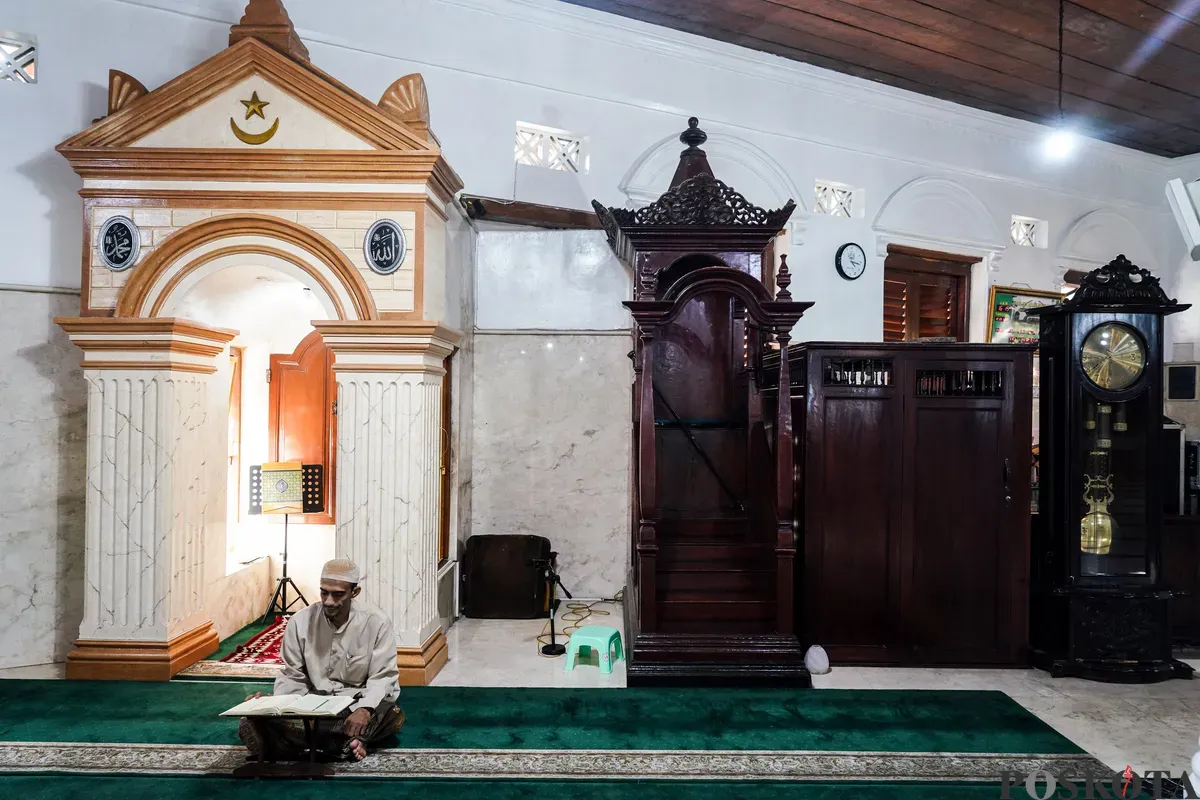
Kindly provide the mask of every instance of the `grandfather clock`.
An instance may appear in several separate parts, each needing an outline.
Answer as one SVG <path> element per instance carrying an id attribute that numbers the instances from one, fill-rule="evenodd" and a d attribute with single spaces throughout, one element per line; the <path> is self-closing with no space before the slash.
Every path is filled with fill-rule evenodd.
<path id="1" fill-rule="evenodd" d="M 1041 434 L 1040 513 L 1033 540 L 1032 662 L 1056 677 L 1073 676 L 1108 682 L 1139 683 L 1191 677 L 1192 668 L 1172 658 L 1168 606 L 1171 593 L 1161 583 L 1160 550 L 1164 492 L 1162 408 L 1163 398 L 1163 318 L 1190 307 L 1168 298 L 1154 276 L 1121 256 L 1084 277 L 1076 293 L 1058 304 L 1033 312 L 1040 314 Z"/>

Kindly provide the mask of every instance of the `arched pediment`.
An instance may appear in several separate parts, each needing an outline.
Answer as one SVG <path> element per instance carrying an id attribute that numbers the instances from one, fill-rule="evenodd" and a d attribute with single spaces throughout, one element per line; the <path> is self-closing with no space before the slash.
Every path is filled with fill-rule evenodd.
<path id="1" fill-rule="evenodd" d="M 879 256 L 886 255 L 888 244 L 903 244 L 995 259 L 996 255 L 1006 248 L 1008 241 L 1006 231 L 986 204 L 965 186 L 950 179 L 929 176 L 916 179 L 904 185 L 891 194 L 883 204 L 873 223 Z"/>
<path id="2" fill-rule="evenodd" d="M 1057 259 L 1064 269 L 1082 269 L 1089 270 L 1105 265 L 1119 254 L 1123 254 L 1136 265 L 1157 273 L 1159 265 L 1148 242 L 1134 223 L 1118 212 L 1108 209 L 1096 209 L 1081 216 L 1068 227 L 1061 238 L 1061 243 L 1056 253 Z"/>
<path id="3" fill-rule="evenodd" d="M 764 150 L 740 137 L 718 132 L 709 133 L 703 147 L 715 176 L 743 195 L 753 204 L 766 208 L 780 208 L 790 200 L 797 204 L 797 210 L 789 224 L 793 232 L 802 230 L 809 213 L 803 196 L 782 166 Z M 627 197 L 627 208 L 638 208 L 656 200 L 669 188 L 672 176 L 678 164 L 681 146 L 677 135 L 671 135 L 658 141 L 639 156 L 622 178 L 617 188 Z"/>
<path id="4" fill-rule="evenodd" d="M 336 246 L 308 228 L 276 217 L 248 213 L 218 216 L 192 224 L 173 233 L 135 270 L 119 296 L 116 317 L 153 318 L 170 315 L 177 300 L 206 275 L 244 263 L 258 263 L 273 267 L 299 280 L 314 291 L 332 317 L 343 320 L 368 320 L 377 318 L 378 314 L 370 292 L 357 269 Z"/>
<path id="5" fill-rule="evenodd" d="M 745 304 L 757 308 L 758 304 L 769 302 L 773 299 L 764 285 L 757 279 L 743 272 L 723 266 L 707 265 L 688 272 L 678 279 L 668 288 L 663 297 L 663 302 L 676 302 L 679 306 L 681 299 L 690 298 L 706 291 L 722 291 L 737 297 Z"/>

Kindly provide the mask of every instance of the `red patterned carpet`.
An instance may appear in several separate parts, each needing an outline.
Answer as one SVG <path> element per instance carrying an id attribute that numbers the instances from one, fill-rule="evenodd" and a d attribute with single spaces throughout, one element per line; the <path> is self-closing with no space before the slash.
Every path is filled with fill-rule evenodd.
<path id="1" fill-rule="evenodd" d="M 256 635 L 244 644 L 237 647 L 235 651 L 220 660 L 225 663 L 247 664 L 282 665 L 281 646 L 288 617 L 276 616 L 274 623 Z"/>

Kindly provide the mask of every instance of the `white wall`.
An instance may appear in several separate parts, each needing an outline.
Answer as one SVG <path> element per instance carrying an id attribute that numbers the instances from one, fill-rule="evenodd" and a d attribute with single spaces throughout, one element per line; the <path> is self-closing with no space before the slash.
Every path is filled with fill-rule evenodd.
<path id="1" fill-rule="evenodd" d="M 850 284 L 837 277 L 830 262 L 838 245 L 854 239 L 875 254 L 872 224 L 884 200 L 905 183 L 927 176 L 950 177 L 978 200 L 1002 234 L 1014 212 L 1050 221 L 1050 249 L 1004 253 L 992 281 L 1052 287 L 1059 238 L 1075 219 L 1096 208 L 1110 208 L 1127 217 L 1149 242 L 1158 270 L 1169 269 L 1172 227 L 1162 190 L 1169 161 L 1094 142 L 1066 165 L 1047 165 L 1040 157 L 1041 128 L 738 48 L 548 0 L 356 0 L 333 4 L 318 0 L 289 0 L 287 6 L 317 65 L 373 99 L 398 75 L 421 70 L 429 87 L 433 124 L 451 162 L 474 194 L 519 198 L 584 206 L 590 198 L 623 205 L 622 177 L 649 146 L 678 132 L 692 113 L 710 134 L 727 135 L 760 150 L 810 208 L 813 178 L 833 179 L 865 189 L 868 208 L 863 219 L 811 218 L 793 250 L 796 296 L 817 302 L 802 332 L 807 337 L 872 338 L 878 335 L 879 259 L 873 259 L 866 277 Z M 244 0 L 59 0 L 43 3 L 5 3 L 5 25 L 40 37 L 39 85 L 0 85 L 1 116 L 23 120 L 20 126 L 3 126 L 0 169 L 7 187 L 0 211 L 0 234 L 10 244 L 10 258 L 0 265 L 0 282 L 78 286 L 79 212 L 75 179 L 52 147 L 104 112 L 107 69 L 123 69 L 153 88 L 222 48 Z M 550 176 L 525 169 L 518 180 L 511 158 L 515 120 L 552 125 L 589 134 L 591 173 L 580 176 Z M 718 169 L 718 175 L 738 187 L 753 170 Z M 751 200 L 767 206 L 777 201 L 745 190 Z M 135 42 L 136 46 L 113 48 L 113 41 Z"/>
<path id="2" fill-rule="evenodd" d="M 0 456 L 0 668 L 63 661 L 78 633 L 83 614 L 84 544 L 84 493 L 86 481 L 86 448 L 85 433 L 88 393 L 80 363 L 83 356 L 51 318 L 76 314 L 80 297 L 76 294 L 0 290 Z"/>

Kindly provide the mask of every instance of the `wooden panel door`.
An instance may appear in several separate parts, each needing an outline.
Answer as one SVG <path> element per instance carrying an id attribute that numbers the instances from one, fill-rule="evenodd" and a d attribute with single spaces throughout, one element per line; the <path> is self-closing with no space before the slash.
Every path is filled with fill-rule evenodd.
<path id="1" fill-rule="evenodd" d="M 440 473 L 439 492 L 440 490 L 439 519 L 438 560 L 439 567 L 448 560 L 451 548 L 451 501 L 452 483 L 451 479 L 453 438 L 452 437 L 453 411 L 452 384 L 453 380 L 452 367 L 452 357 L 446 357 L 443 363 L 445 371 L 442 384 L 442 411 Z"/>
<path id="2" fill-rule="evenodd" d="M 797 618 L 809 620 L 809 642 L 822 644 L 835 662 L 887 663 L 904 656 L 896 652 L 899 642 L 896 600 L 900 575 L 898 465 L 901 448 L 901 404 L 891 388 L 838 388 L 818 393 L 809 409 L 815 424 L 808 428 L 806 448 L 806 492 L 804 593 L 808 611 Z"/>
<path id="3" fill-rule="evenodd" d="M 240 495 L 242 464 L 241 451 L 242 429 L 243 365 L 244 348 L 230 347 L 230 360 L 232 372 L 228 408 L 228 436 L 227 519 L 230 524 L 240 521 L 243 508 Z"/>
<path id="4" fill-rule="evenodd" d="M 272 354 L 270 361 L 269 446 L 270 457 L 276 461 L 297 461 L 308 464 L 323 464 L 325 468 L 325 513 L 293 516 L 293 521 L 320 524 L 334 524 L 334 494 L 336 463 L 336 409 L 337 386 L 332 367 L 333 356 L 318 332 L 314 331 L 303 339 L 292 354 Z"/>
<path id="5" fill-rule="evenodd" d="M 933 370 L 921 370 L 919 363 L 905 373 L 905 444 L 903 532 L 905 561 L 901 592 L 904 637 L 911 660 L 920 663 L 992 664 L 1015 663 L 1022 657 L 1026 632 L 1029 484 L 1028 442 L 1024 440 L 1015 448 L 1014 368 L 1011 362 L 961 363 L 948 370 L 944 360 Z M 994 396 L 980 396 L 979 382 L 984 374 L 1000 376 Z M 965 387 L 969 381 L 971 388 L 949 389 L 955 381 Z M 1028 409 L 1022 410 L 1028 430 Z"/>

